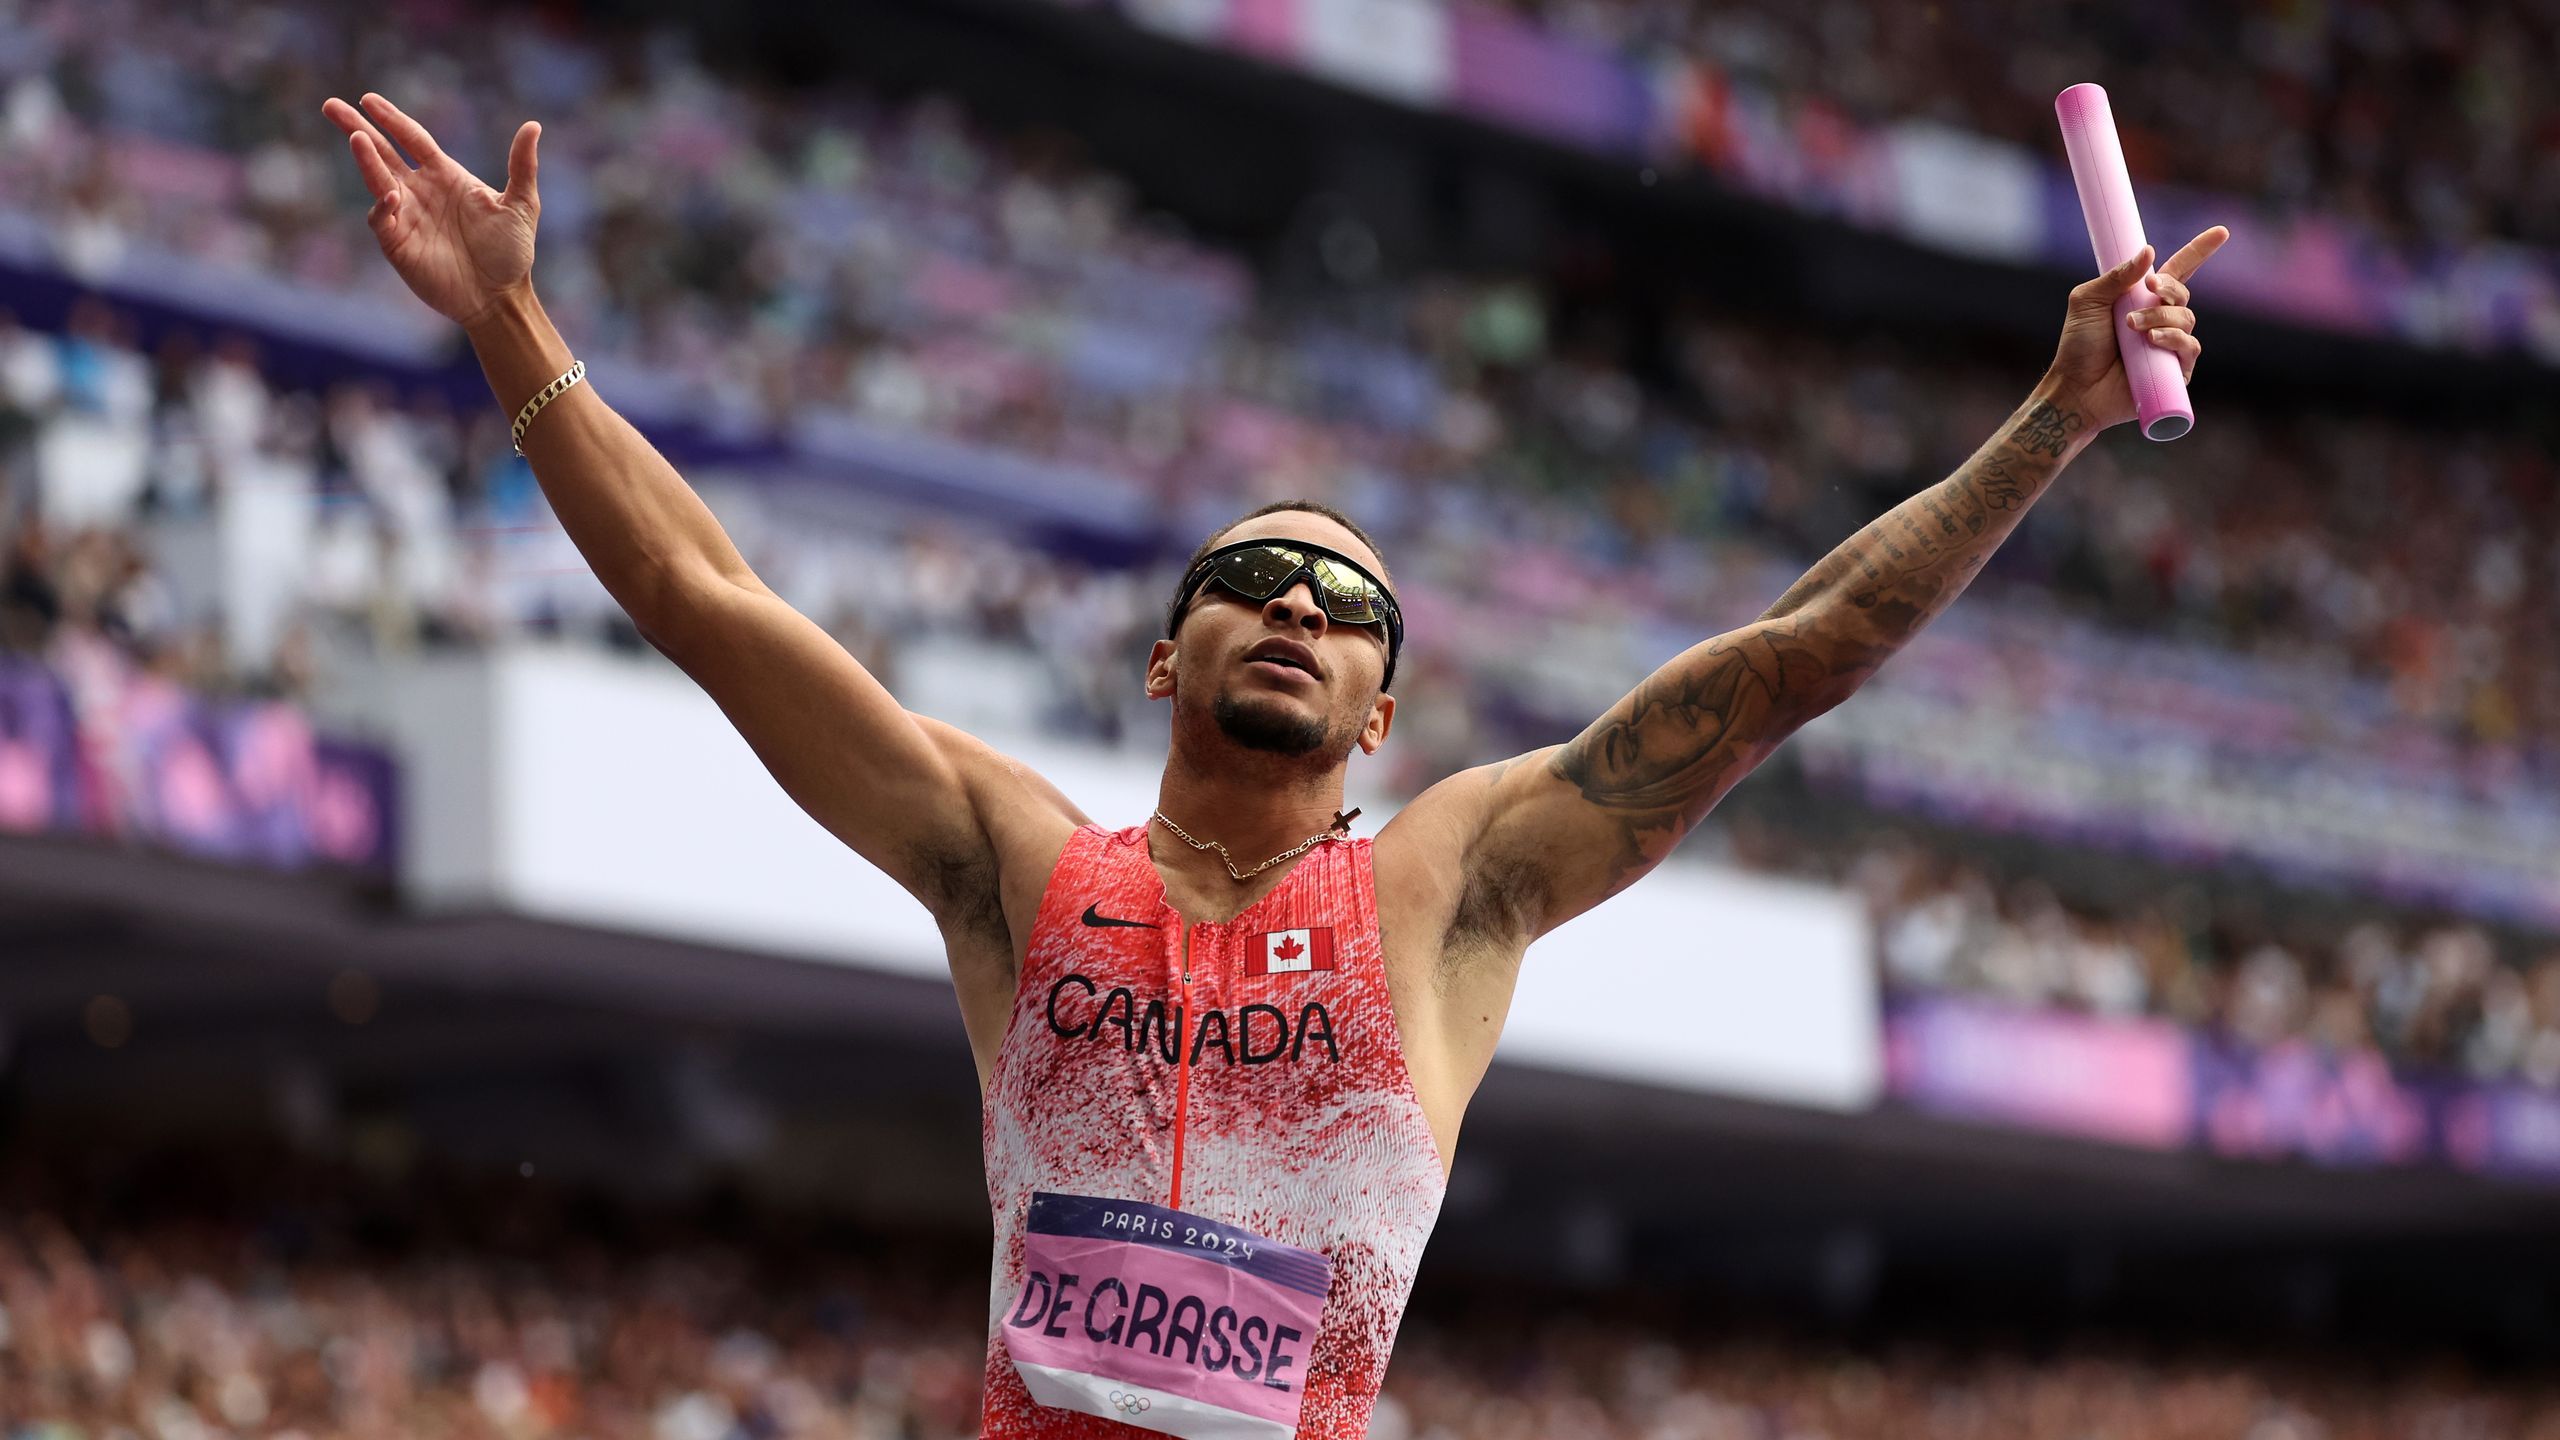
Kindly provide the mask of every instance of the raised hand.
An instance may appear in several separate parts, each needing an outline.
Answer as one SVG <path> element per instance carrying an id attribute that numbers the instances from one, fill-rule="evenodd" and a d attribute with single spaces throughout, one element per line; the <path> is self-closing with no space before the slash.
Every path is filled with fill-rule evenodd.
<path id="1" fill-rule="evenodd" d="M 2184 377 L 2191 378 L 2201 351 L 2187 281 L 2229 239 L 2230 231 L 2217 225 L 2193 238 L 2145 281 L 2153 252 L 2148 245 L 2124 263 L 2072 290 L 2065 325 L 2053 366 L 2053 377 L 2081 401 L 2076 408 L 2093 430 L 2135 419 L 2135 406 L 2116 341 L 2112 308 L 2120 297 L 2137 285 L 2146 285 L 2159 302 L 2131 312 L 2128 322 L 2152 344 L 2177 354 Z"/>
<path id="2" fill-rule="evenodd" d="M 513 290 L 529 284 L 540 204 L 536 183 L 539 123 L 527 120 L 515 134 L 510 148 L 506 191 L 494 191 L 445 154 L 424 127 L 376 93 L 361 96 L 363 111 L 333 96 L 324 104 L 324 115 L 346 133 L 358 169 L 375 202 L 366 216 L 383 254 L 410 289 L 430 307 L 467 328 Z M 419 163 L 412 169 L 368 116 L 379 121 Z"/>

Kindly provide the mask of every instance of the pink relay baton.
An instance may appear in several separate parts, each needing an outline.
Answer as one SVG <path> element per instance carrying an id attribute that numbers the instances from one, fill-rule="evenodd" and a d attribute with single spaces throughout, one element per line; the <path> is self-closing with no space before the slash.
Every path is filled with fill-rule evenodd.
<path id="1" fill-rule="evenodd" d="M 2146 241 L 2106 91 L 2095 83 L 2081 83 L 2061 91 L 2055 103 L 2071 170 L 2101 273 L 2131 258 Z M 2177 439 L 2193 428 L 2194 414 L 2177 355 L 2149 344 L 2126 320 L 2131 311 L 2163 303 L 2147 286 L 2139 284 L 2113 306 L 2118 345 L 2136 407 L 2138 428 L 2149 440 L 2162 441 Z"/>

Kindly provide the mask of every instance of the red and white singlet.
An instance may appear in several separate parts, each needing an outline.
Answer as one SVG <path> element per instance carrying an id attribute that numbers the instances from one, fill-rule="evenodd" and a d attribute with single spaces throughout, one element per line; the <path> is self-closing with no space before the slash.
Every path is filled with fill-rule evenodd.
<path id="1" fill-rule="evenodd" d="M 1259 1267 L 1286 1282 L 1329 1259 L 1316 1334 L 1250 1348 L 1272 1393 L 1291 1388 L 1298 1437 L 1361 1440 L 1443 1191 L 1445 1174 L 1400 1045 L 1384 969 L 1369 840 L 1332 840 L 1309 851 L 1270 894 L 1225 924 L 1186 924 L 1169 904 L 1142 826 L 1112 832 L 1088 825 L 1069 839 L 1043 898 L 985 1102 L 982 1139 L 995 1225 L 984 1430 L 987 1440 L 1120 1437 L 1181 1428 L 1166 1415 L 1193 1402 L 1161 1390 L 1108 1392 L 1139 1426 L 1035 1401 L 1008 1345 L 1008 1320 L 1025 1346 L 1083 1344 L 1082 1336 L 1115 1337 L 1098 1348 L 1142 1367 L 1213 1356 L 1235 1365 L 1213 1378 L 1232 1387 L 1253 1333 L 1236 1338 L 1232 1315 L 1202 1344 L 1199 1307 L 1165 1320 L 1162 1299 L 1132 1305 L 1140 1283 L 1096 1285 L 1097 1260 L 1057 1283 L 1025 1264 L 1026 1215 L 1042 1195 L 1041 1246 L 1093 1246 L 1094 1224 L 1132 1227 L 1155 1237 L 1136 1265 L 1202 1265 L 1195 1243 L 1160 1217 L 1227 1226 L 1266 1242 Z M 1214 1409 L 1203 1433 L 1240 1434 Z M 1242 1270 L 1231 1235 L 1224 1264 Z"/>

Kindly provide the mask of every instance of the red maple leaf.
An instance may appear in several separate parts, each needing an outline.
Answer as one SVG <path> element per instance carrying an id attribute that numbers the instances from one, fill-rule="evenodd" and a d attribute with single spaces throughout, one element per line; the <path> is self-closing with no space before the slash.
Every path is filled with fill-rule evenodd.
<path id="1" fill-rule="evenodd" d="M 1273 953 L 1282 960 L 1295 960 L 1305 949 L 1293 936 L 1287 936 L 1277 945 L 1273 947 Z"/>

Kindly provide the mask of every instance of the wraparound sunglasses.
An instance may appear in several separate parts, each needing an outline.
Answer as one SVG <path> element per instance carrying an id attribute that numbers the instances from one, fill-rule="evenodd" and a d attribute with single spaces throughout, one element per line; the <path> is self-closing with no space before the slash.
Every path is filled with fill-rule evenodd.
<path id="1" fill-rule="evenodd" d="M 1177 620 L 1202 588 L 1213 583 L 1249 601 L 1266 601 L 1294 585 L 1300 576 L 1307 576 L 1328 618 L 1341 623 L 1382 626 L 1387 642 L 1386 681 L 1391 682 L 1403 635 L 1401 612 L 1391 592 L 1359 563 L 1338 552 L 1305 542 L 1256 540 L 1222 546 L 1202 558 L 1185 579 L 1171 613 Z"/>

